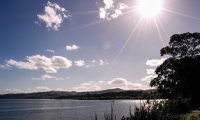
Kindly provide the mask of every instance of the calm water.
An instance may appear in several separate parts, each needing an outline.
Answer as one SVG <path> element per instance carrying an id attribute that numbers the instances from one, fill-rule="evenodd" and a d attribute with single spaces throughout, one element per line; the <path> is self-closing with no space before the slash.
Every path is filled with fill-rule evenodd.
<path id="1" fill-rule="evenodd" d="M 112 100 L 58 100 L 47 99 L 43 100 L 39 99 L 37 100 L 0 100 L 0 120 L 94 120 L 95 116 L 94 118 L 95 113 L 97 114 L 98 120 L 103 120 L 104 118 L 104 113 L 109 113 Z M 117 118 L 117 120 L 121 119 L 123 115 L 127 116 L 129 113 L 129 107 L 134 108 L 134 106 L 139 104 L 141 102 L 138 100 L 115 100 L 114 103 L 114 112 Z"/>

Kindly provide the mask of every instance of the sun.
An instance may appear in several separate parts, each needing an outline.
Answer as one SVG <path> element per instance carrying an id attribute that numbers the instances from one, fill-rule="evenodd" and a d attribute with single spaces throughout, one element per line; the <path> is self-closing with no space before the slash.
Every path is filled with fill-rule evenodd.
<path id="1" fill-rule="evenodd" d="M 158 15 L 160 13 L 162 5 L 163 0 L 138 0 L 138 4 L 137 8 L 140 13 L 141 14 L 145 17 L 154 17 Z"/>

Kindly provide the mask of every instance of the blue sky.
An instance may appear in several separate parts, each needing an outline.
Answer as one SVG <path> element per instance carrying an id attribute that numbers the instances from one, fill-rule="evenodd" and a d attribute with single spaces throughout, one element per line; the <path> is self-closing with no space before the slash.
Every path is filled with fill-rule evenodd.
<path id="1" fill-rule="evenodd" d="M 58 0 L 54 1 L 42 0 L 18 0 L 17 2 L 13 0 L 1 0 L 0 3 L 0 94 L 11 93 L 34 92 L 54 90 L 81 91 L 93 91 L 113 88 L 132 89 L 148 89 L 150 79 L 156 76 L 153 72 L 157 66 L 161 64 L 167 57 L 160 57 L 160 49 L 168 44 L 170 37 L 174 34 L 179 34 L 187 32 L 200 32 L 200 0 L 149 0 L 150 2 L 146 0 Z M 158 6 L 154 6 L 161 1 L 158 10 L 154 10 Z M 147 2 L 143 8 L 140 1 Z M 151 14 L 148 12 L 154 9 Z"/>

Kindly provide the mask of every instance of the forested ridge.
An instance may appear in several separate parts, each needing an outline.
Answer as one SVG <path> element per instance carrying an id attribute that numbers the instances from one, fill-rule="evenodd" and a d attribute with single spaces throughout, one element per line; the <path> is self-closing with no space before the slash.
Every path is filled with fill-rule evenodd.
<path id="1" fill-rule="evenodd" d="M 158 98 L 158 99 L 162 98 L 166 98 L 167 97 L 159 93 L 154 89 L 148 90 L 124 90 L 120 89 L 116 88 L 118 89 L 112 89 L 100 91 L 82 92 L 77 92 L 71 91 L 73 92 L 61 91 L 52 91 L 44 92 L 28 93 L 12 94 L 8 94 L 0 95 L 0 99 L 69 99 L 86 100 L 100 100 L 119 99 L 147 99 L 149 98 L 154 99 Z"/>

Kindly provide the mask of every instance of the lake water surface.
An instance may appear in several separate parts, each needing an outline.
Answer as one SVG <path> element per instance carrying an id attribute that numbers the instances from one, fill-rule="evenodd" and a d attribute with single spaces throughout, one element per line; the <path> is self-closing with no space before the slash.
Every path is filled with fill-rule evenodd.
<path id="1" fill-rule="evenodd" d="M 113 101 L 109 100 L 67 100 L 45 99 L 32 99 L 28 100 L 26 99 L 24 100 L 4 99 L 0 100 L 0 120 L 94 120 L 95 112 L 97 115 L 98 120 L 104 120 L 104 113 L 110 113 L 111 105 Z M 117 120 L 121 119 L 123 115 L 128 116 L 129 112 L 129 107 L 131 107 L 132 111 L 135 105 L 139 105 L 140 101 L 138 100 L 114 100 L 114 110 Z"/>

